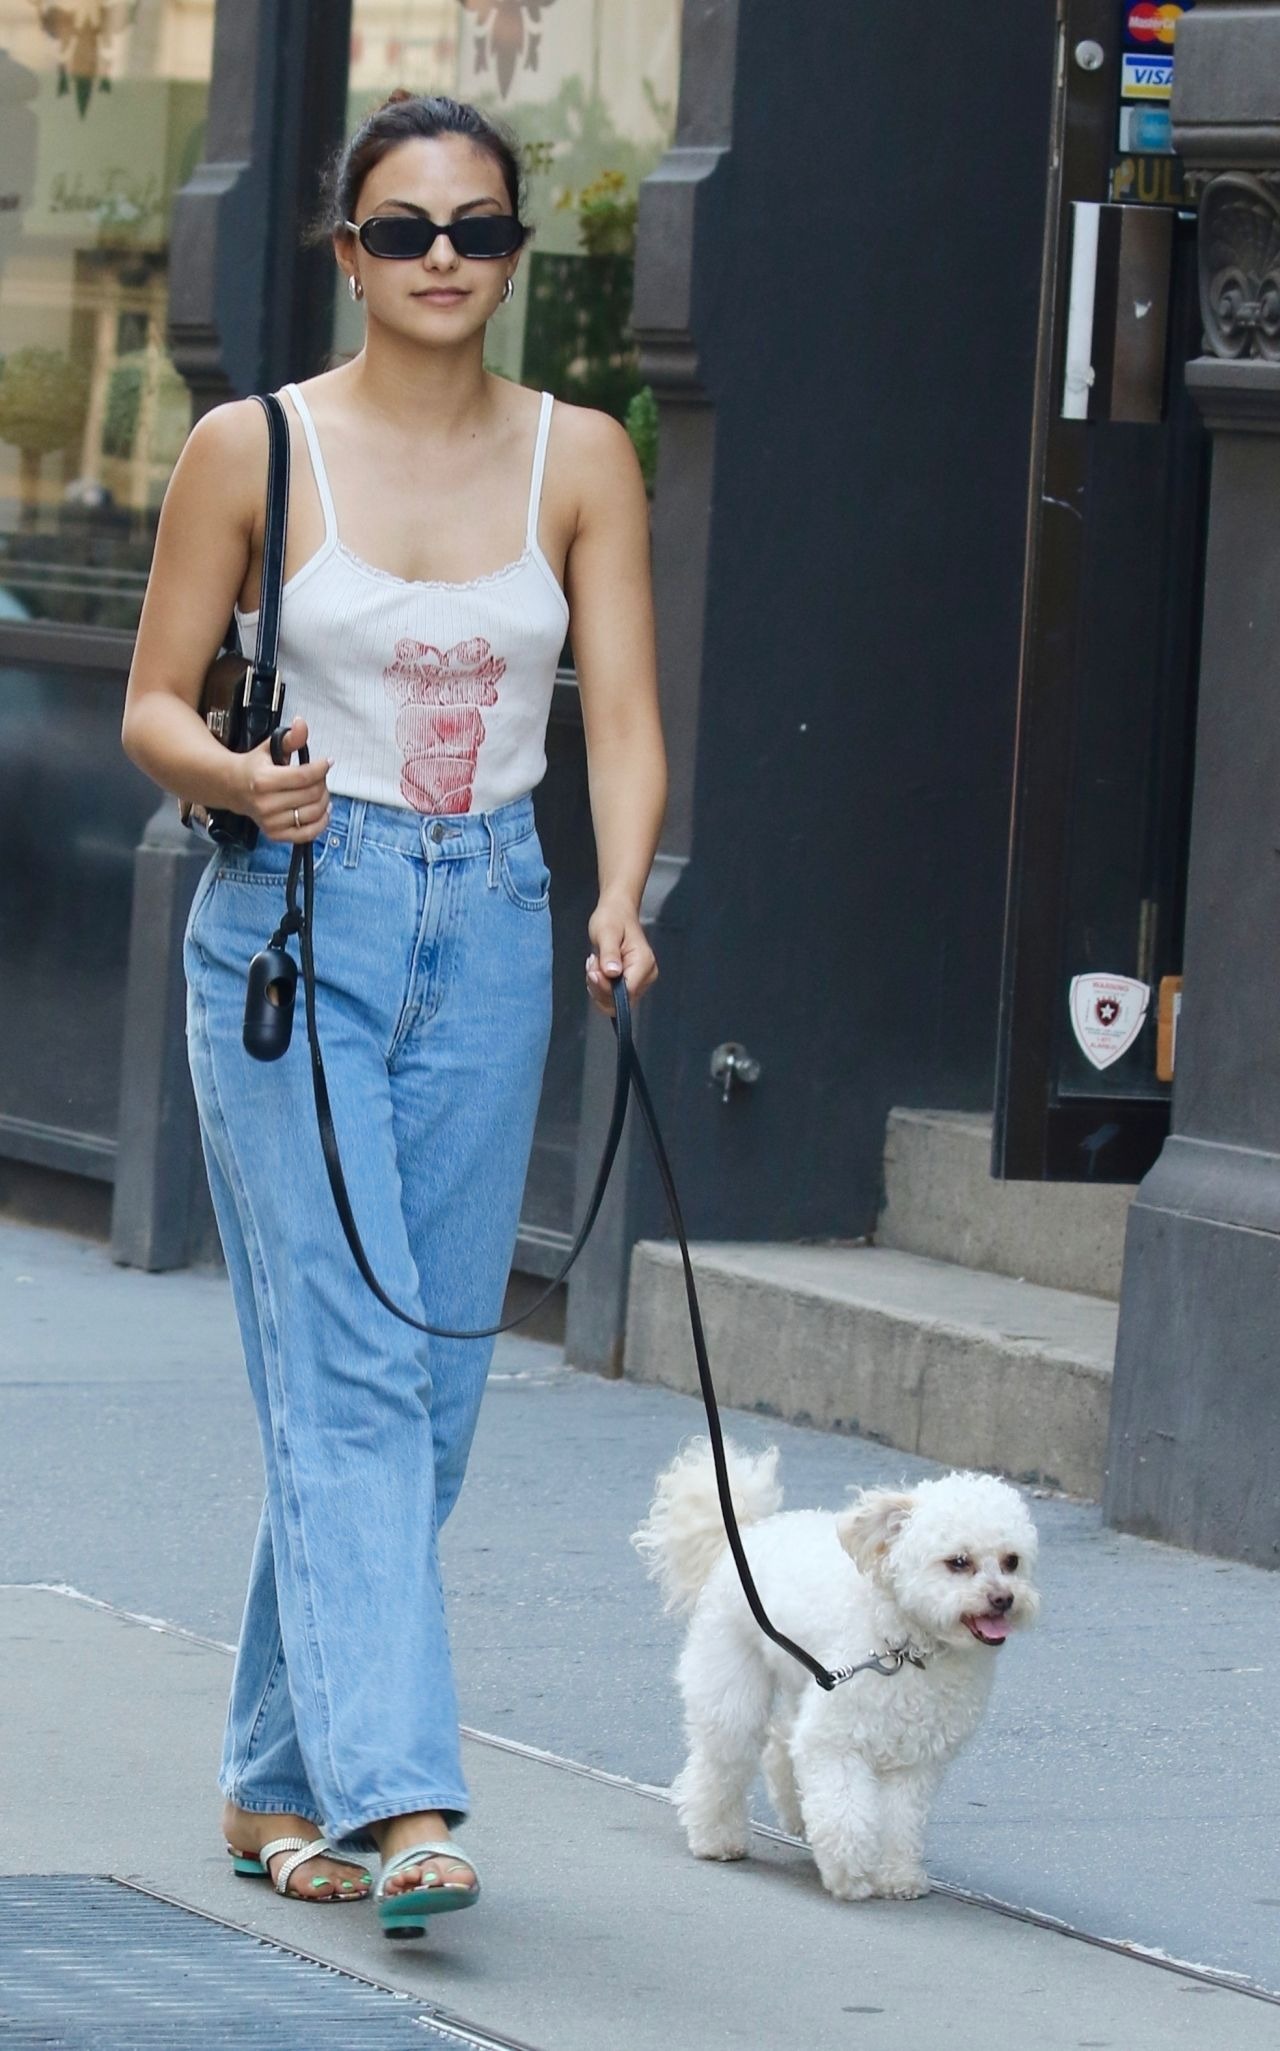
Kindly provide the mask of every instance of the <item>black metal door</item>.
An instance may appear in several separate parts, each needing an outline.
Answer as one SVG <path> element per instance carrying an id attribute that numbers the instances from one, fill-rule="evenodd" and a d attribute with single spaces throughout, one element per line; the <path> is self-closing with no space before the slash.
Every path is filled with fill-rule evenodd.
<path id="1" fill-rule="evenodd" d="M 1157 1014 L 1160 981 L 1179 972 L 1206 494 L 1206 444 L 1181 371 L 1200 345 L 1192 212 L 1181 189 L 1181 166 L 1161 143 L 1161 102 L 1123 101 L 1124 89 L 1157 90 L 1165 63 L 1158 37 L 1170 13 L 1124 0 L 1061 0 L 1059 70 L 1049 198 L 1028 529 L 1015 782 L 1005 934 L 993 1172 L 1006 1178 L 1135 1181 L 1152 1163 L 1167 1133 L 1169 1084 L 1157 1076 Z M 1102 248 L 1091 276 L 1093 383 L 1085 401 L 1095 417 L 1065 418 L 1073 265 L 1082 228 L 1077 202 L 1103 203 L 1103 240 L 1135 225 L 1116 205 L 1161 211 L 1137 223 L 1147 242 L 1164 242 L 1156 301 L 1106 286 Z M 1125 318 L 1166 319 L 1167 349 L 1151 420 L 1101 418 L 1121 383 L 1102 360 Z"/>

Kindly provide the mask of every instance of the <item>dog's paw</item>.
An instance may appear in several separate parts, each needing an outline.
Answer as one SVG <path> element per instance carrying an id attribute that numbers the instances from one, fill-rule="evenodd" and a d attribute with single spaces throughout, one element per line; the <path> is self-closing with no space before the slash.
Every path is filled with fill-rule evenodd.
<path id="1" fill-rule="evenodd" d="M 865 1874 L 848 1872 L 842 1869 L 819 1865 L 819 1873 L 825 1890 L 835 1898 L 850 1901 L 858 1901 L 872 1898 L 878 1891 L 872 1880 Z"/>
<path id="2" fill-rule="evenodd" d="M 893 1900 L 907 1900 L 921 1898 L 932 1890 L 927 1874 L 921 1869 L 911 1869 L 904 1871 L 885 1872 L 876 1877 L 873 1888 L 874 1894 L 879 1898 Z"/>
<path id="3" fill-rule="evenodd" d="M 729 1862 L 743 1859 L 747 1856 L 748 1846 L 745 1837 L 732 1833 L 702 1830 L 686 1832 L 689 1851 L 697 1858 Z"/>

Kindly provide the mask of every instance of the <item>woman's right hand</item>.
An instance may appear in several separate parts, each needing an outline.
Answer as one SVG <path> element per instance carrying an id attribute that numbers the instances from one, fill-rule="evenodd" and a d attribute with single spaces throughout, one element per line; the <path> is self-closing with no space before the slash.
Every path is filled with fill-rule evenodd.
<path id="1" fill-rule="evenodd" d="M 331 811 L 330 798 L 325 779 L 333 760 L 321 758 L 302 764 L 291 759 L 308 738 L 307 721 L 296 716 L 284 732 L 283 747 L 289 759 L 279 766 L 272 757 L 270 737 L 253 749 L 234 756 L 236 792 L 231 809 L 252 818 L 269 839 L 297 844 L 315 840 L 328 828 Z"/>

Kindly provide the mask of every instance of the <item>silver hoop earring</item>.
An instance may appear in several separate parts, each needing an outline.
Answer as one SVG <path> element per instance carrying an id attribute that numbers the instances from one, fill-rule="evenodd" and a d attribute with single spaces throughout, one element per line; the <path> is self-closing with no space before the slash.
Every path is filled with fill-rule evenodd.
<path id="1" fill-rule="evenodd" d="M 514 275 L 509 273 L 506 279 L 499 304 L 507 304 L 514 297 Z"/>
<path id="2" fill-rule="evenodd" d="M 348 274 L 348 291 L 353 302 L 359 302 L 363 297 L 363 288 L 355 274 Z"/>

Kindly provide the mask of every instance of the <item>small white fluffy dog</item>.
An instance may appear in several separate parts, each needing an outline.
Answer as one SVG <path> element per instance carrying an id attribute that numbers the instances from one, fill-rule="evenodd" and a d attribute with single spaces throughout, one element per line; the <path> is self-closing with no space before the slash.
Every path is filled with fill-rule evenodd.
<path id="1" fill-rule="evenodd" d="M 693 1610 L 676 1674 L 683 1697 L 688 1757 L 671 1790 L 693 1854 L 727 1861 L 745 1856 L 748 1843 L 747 1791 L 760 1764 L 781 1828 L 807 1838 L 825 1888 L 839 1898 L 914 1898 L 929 1890 L 921 1856 L 927 1812 L 946 1765 L 975 1729 L 989 1698 L 997 1646 L 1038 1614 L 1036 1527 L 1013 1487 L 987 1474 L 951 1473 L 906 1490 L 867 1489 L 844 1512 L 782 1511 L 775 1447 L 757 1456 L 726 1446 L 733 1500 L 753 1578 L 773 1624 L 832 1669 L 905 1647 L 924 1661 L 889 1675 L 867 1670 L 829 1692 L 759 1630 L 747 1606 L 725 1538 L 708 1440 L 691 1442 L 659 1477 L 649 1515 L 631 1539 L 662 1588 L 667 1608 Z"/>

